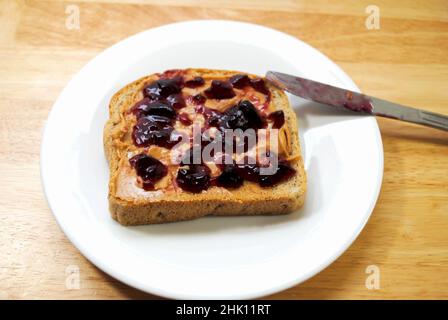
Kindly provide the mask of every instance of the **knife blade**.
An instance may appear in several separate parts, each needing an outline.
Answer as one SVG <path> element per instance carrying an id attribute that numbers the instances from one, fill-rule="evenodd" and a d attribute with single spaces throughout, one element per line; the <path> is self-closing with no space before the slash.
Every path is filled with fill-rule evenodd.
<path id="1" fill-rule="evenodd" d="M 404 121 L 428 126 L 434 128 L 448 131 L 448 116 L 406 106 L 363 94 L 308 79 L 273 71 L 267 71 L 266 78 L 279 88 L 305 99 L 362 114 L 367 114 L 395 119 Z"/>

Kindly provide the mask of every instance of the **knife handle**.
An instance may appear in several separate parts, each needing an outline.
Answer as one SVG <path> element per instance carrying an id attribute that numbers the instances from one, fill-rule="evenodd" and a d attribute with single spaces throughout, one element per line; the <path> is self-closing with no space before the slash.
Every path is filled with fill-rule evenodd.
<path id="1" fill-rule="evenodd" d="M 371 101 L 373 105 L 373 114 L 377 116 L 387 117 L 417 124 L 423 125 L 442 130 L 448 131 L 448 116 L 419 109 L 398 104 L 388 101 L 373 97 L 370 97 Z"/>
<path id="2" fill-rule="evenodd" d="M 420 123 L 424 125 L 443 130 L 448 131 L 448 116 L 427 111 L 419 110 L 418 109 L 419 118 L 419 122 L 415 123 Z"/>

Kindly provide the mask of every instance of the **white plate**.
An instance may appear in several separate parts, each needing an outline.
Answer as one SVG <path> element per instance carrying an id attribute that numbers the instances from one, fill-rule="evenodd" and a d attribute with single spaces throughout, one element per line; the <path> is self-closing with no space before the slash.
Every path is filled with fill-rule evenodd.
<path id="1" fill-rule="evenodd" d="M 124 228 L 109 217 L 107 197 L 108 169 L 102 146 L 102 130 L 108 115 L 108 101 L 119 88 L 142 76 L 172 68 L 200 67 L 238 70 L 263 75 L 268 69 L 299 75 L 357 91 L 357 87 L 344 72 L 321 53 L 295 38 L 268 28 L 244 23 L 225 21 L 193 21 L 168 25 L 140 33 L 116 44 L 93 59 L 72 79 L 60 95 L 49 116 L 44 135 L 41 153 L 41 174 L 48 202 L 61 228 L 77 248 L 93 263 L 112 276 L 132 286 L 161 296 L 175 298 L 255 298 L 289 288 L 311 277 L 326 267 L 347 249 L 363 228 L 375 204 L 382 180 L 383 162 L 382 143 L 375 118 L 334 113 L 330 108 L 292 97 L 291 101 L 298 115 L 308 181 L 308 190 L 304 209 L 289 215 L 272 217 L 210 217 L 188 222 Z"/>

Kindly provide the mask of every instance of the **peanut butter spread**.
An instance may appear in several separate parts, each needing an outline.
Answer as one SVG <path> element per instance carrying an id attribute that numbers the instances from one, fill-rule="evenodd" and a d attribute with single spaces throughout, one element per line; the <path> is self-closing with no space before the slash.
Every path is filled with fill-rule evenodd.
<path id="1" fill-rule="evenodd" d="M 220 77 L 203 75 L 191 70 L 172 70 L 146 78 L 140 82 L 126 102 L 121 104 L 119 115 L 120 120 L 112 136 L 114 148 L 119 160 L 117 173 L 111 180 L 112 191 L 119 198 L 124 199 L 134 197 L 149 199 L 156 198 L 168 193 L 197 192 L 207 192 L 207 188 L 219 188 L 222 192 L 226 192 L 243 184 L 254 191 L 279 183 L 293 176 L 296 171 L 287 165 L 299 156 L 292 154 L 291 134 L 289 126 L 284 120 L 283 112 L 276 109 L 270 88 L 271 84 L 265 83 L 263 79 L 250 75 L 234 73 Z M 211 137 L 215 138 L 227 129 L 253 129 L 259 134 L 255 145 L 239 153 L 231 153 L 231 158 L 236 161 L 258 154 L 259 150 L 270 150 L 272 142 L 270 138 L 275 128 L 279 169 L 272 177 L 262 178 L 257 176 L 260 167 L 234 164 L 223 164 L 215 160 L 223 158 L 223 153 L 215 153 L 211 159 L 206 159 L 199 164 L 186 164 L 181 161 L 192 147 L 195 126 L 202 132 L 208 128 Z M 259 139 L 261 133 L 267 139 Z"/>

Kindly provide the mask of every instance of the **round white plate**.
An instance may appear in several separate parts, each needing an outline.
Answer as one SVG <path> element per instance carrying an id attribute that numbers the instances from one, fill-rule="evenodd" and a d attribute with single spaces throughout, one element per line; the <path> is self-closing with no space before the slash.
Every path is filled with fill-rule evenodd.
<path id="1" fill-rule="evenodd" d="M 165 297 L 178 298 L 255 298 L 283 290 L 308 279 L 326 267 L 347 249 L 363 228 L 376 202 L 382 180 L 383 162 L 382 143 L 375 118 L 336 113 L 330 108 L 294 97 L 289 97 L 298 116 L 308 182 L 306 204 L 301 210 L 285 216 L 233 217 L 209 217 L 187 222 L 125 228 L 109 217 L 107 197 L 108 171 L 102 144 L 102 130 L 108 116 L 108 102 L 112 95 L 124 85 L 142 76 L 174 68 L 200 67 L 238 70 L 261 75 L 270 70 L 299 75 L 356 91 L 357 87 L 343 71 L 321 53 L 304 43 L 283 33 L 260 26 L 230 21 L 193 21 L 167 25 L 137 34 L 105 50 L 85 66 L 69 83 L 60 95 L 49 115 L 41 149 L 41 174 L 48 202 L 61 228 L 77 248 L 93 263 L 110 275 L 136 288 Z"/>

